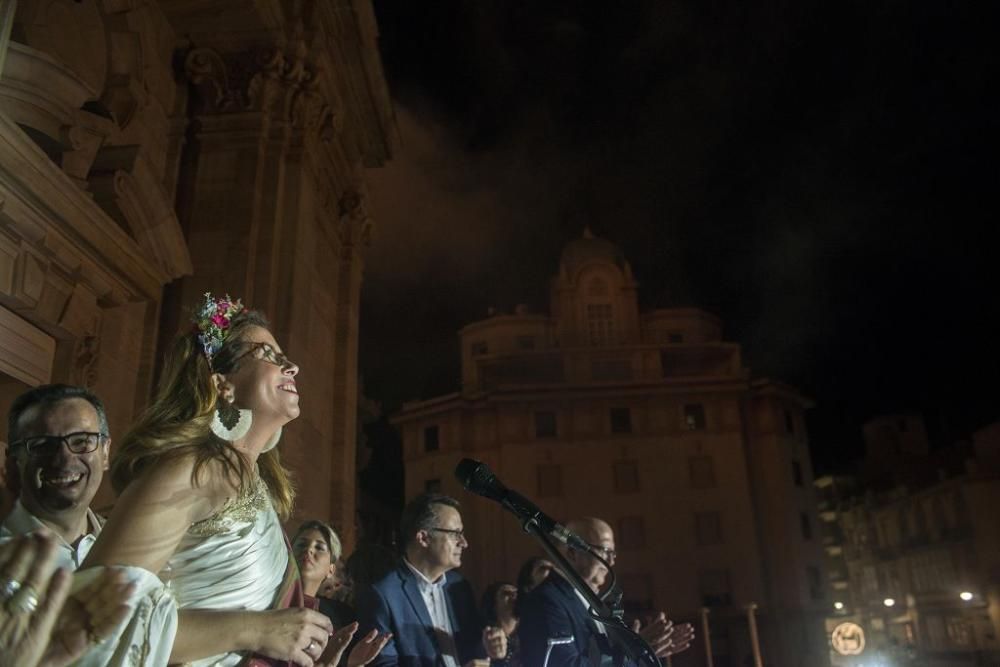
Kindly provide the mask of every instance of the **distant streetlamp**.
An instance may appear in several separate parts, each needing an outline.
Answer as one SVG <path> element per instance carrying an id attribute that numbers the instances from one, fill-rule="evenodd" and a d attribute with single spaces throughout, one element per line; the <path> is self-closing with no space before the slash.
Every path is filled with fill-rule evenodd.
<path id="1" fill-rule="evenodd" d="M 835 601 L 837 602 L 834 602 L 834 608 L 839 611 L 844 609 L 844 603 L 839 601 Z"/>
<path id="2" fill-rule="evenodd" d="M 963 601 L 967 602 L 971 601 L 974 597 L 973 593 L 968 591 L 962 591 L 959 596 Z"/>
<path id="3" fill-rule="evenodd" d="M 887 598 L 883 600 L 883 602 L 884 606 L 889 607 L 893 607 L 895 604 L 895 600 L 892 598 Z"/>

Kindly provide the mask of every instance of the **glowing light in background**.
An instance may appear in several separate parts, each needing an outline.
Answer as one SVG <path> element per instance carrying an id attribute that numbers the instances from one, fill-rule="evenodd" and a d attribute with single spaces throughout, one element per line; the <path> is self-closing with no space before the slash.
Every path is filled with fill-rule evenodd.
<path id="1" fill-rule="evenodd" d="M 972 600 L 974 597 L 973 593 L 972 593 L 968 591 L 962 591 L 959 596 L 962 600 L 967 602 Z"/>
<path id="2" fill-rule="evenodd" d="M 885 598 L 883 602 L 884 606 L 889 607 L 893 607 L 895 604 L 895 600 L 892 598 Z"/>
<path id="3" fill-rule="evenodd" d="M 839 601 L 834 602 L 834 604 L 835 610 L 842 610 L 844 607 L 844 603 Z"/>

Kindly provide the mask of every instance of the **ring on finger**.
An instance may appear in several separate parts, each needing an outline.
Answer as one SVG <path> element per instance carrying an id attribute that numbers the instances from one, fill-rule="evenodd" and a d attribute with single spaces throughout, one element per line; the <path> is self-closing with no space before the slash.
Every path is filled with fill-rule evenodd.
<path id="1" fill-rule="evenodd" d="M 304 650 L 306 653 L 311 655 L 311 653 L 315 645 L 315 642 L 311 640 L 307 646 Z"/>
<path id="2" fill-rule="evenodd" d="M 14 614 L 28 613 L 32 613 L 38 608 L 39 598 L 37 591 L 31 584 L 25 584 L 18 589 L 6 602 L 6 608 Z"/>
<path id="3" fill-rule="evenodd" d="M 5 601 L 10 599 L 22 586 L 21 582 L 9 576 L 3 575 L 0 579 L 0 600 Z"/>
<path id="4" fill-rule="evenodd" d="M 85 620 L 85 627 L 88 643 L 91 645 L 95 645 L 99 644 L 104 640 L 99 635 L 93 625 L 89 617 Z"/>

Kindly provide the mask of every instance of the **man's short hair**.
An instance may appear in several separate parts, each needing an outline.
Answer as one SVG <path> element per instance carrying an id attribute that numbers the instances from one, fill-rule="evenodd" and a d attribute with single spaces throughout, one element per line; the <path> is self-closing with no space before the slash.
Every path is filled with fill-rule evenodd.
<path id="1" fill-rule="evenodd" d="M 400 521 L 400 549 L 403 550 L 412 543 L 417 532 L 437 527 L 438 516 L 434 505 L 445 505 L 460 511 L 460 505 L 459 501 L 447 495 L 432 493 L 424 493 L 411 500 L 404 509 Z"/>
<path id="2" fill-rule="evenodd" d="M 64 400 L 75 399 L 83 399 L 92 405 L 96 412 L 101 433 L 106 436 L 110 435 L 106 412 L 103 404 L 97 396 L 84 387 L 62 384 L 49 384 L 36 387 L 22 394 L 15 399 L 8 414 L 7 444 L 13 443 L 23 438 L 23 431 L 21 421 L 22 416 L 29 410 L 37 406 L 44 409 Z"/>

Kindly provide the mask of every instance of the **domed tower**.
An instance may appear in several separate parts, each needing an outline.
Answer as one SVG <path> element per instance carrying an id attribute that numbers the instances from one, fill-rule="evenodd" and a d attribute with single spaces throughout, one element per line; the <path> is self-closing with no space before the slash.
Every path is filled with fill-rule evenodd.
<path id="1" fill-rule="evenodd" d="M 594 236 L 588 227 L 581 237 L 566 245 L 561 255 L 559 272 L 551 284 L 551 311 L 559 344 L 564 347 L 587 346 L 609 346 L 638 343 L 640 339 L 639 319 L 635 279 L 620 247 L 610 241 Z"/>

